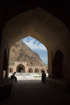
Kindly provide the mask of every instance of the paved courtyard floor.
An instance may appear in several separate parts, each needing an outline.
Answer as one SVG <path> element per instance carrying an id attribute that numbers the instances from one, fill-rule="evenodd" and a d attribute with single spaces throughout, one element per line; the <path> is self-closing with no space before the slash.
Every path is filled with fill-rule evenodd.
<path id="1" fill-rule="evenodd" d="M 15 75 L 17 78 L 17 80 L 41 80 L 41 73 L 16 73 L 16 75 Z M 11 76 L 13 74 L 11 73 L 8 75 Z"/>
<path id="2" fill-rule="evenodd" d="M 32 80 L 28 81 L 27 79 L 27 81 L 23 80 L 24 81 L 18 81 L 18 82 L 14 84 L 14 86 L 12 90 L 12 93 L 10 97 L 0 102 L 0 105 L 70 105 L 70 94 L 62 92 L 63 91 L 59 91 L 56 89 L 48 86 L 47 83 L 41 83 L 41 81 L 39 80 Z"/>

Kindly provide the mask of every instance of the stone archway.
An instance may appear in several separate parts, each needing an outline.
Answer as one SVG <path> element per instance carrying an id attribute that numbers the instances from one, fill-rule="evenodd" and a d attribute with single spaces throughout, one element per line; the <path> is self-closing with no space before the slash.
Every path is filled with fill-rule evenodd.
<path id="1" fill-rule="evenodd" d="M 30 67 L 28 70 L 29 73 L 32 73 L 33 71 L 32 67 L 31 69 Z"/>
<path id="2" fill-rule="evenodd" d="M 19 64 L 16 69 L 16 72 L 20 73 L 21 72 L 25 72 L 25 66 L 21 64 Z"/>
<path id="3" fill-rule="evenodd" d="M 68 51 L 70 39 L 69 36 L 70 38 L 70 33 L 69 31 L 63 23 L 57 18 L 43 9 L 41 8 L 38 8 L 31 10 L 23 13 L 16 16 L 8 22 L 4 28 L 3 33 L 4 39 L 6 39 L 7 44 L 8 42 L 9 47 L 13 45 L 14 43 L 22 38 L 29 36 L 31 36 L 35 38 L 41 42 L 47 47 L 48 51 L 48 69 L 49 77 L 52 77 L 53 73 L 52 75 L 52 61 L 55 54 L 55 51 L 59 48 L 63 53 L 66 60 L 66 66 L 68 70 L 68 72 L 70 71 L 69 62 L 70 58 L 66 56 L 68 55 L 69 57 L 69 51 Z M 68 78 L 69 77 L 70 79 L 70 74 L 66 74 L 66 72 L 64 76 Z M 52 53 L 53 51 L 53 55 Z"/>
<path id="4" fill-rule="evenodd" d="M 13 72 L 13 68 L 10 67 L 9 70 L 10 74 L 11 73 Z"/>
<path id="5" fill-rule="evenodd" d="M 36 67 L 34 71 L 36 72 L 34 73 L 39 73 L 39 69 L 37 68 Z"/>
<path id="6" fill-rule="evenodd" d="M 43 67 L 40 71 L 43 72 L 41 71 L 45 71 L 45 69 Z"/>
<path id="7" fill-rule="evenodd" d="M 54 58 L 53 59 L 53 78 L 62 78 L 63 76 L 62 71 L 63 73 L 63 62 L 64 56 L 62 52 L 63 51 L 61 51 L 58 49 L 55 54 Z"/>

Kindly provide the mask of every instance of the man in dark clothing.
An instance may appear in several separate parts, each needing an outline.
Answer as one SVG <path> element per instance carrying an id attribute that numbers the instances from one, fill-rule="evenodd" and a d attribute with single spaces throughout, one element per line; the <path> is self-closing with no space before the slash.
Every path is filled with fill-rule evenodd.
<path id="1" fill-rule="evenodd" d="M 46 75 L 45 71 L 42 70 L 42 82 L 45 83 Z"/>
<path id="2" fill-rule="evenodd" d="M 15 76 L 16 72 L 15 71 L 11 77 L 11 79 L 15 80 L 16 83 L 17 81 L 17 77 Z"/>

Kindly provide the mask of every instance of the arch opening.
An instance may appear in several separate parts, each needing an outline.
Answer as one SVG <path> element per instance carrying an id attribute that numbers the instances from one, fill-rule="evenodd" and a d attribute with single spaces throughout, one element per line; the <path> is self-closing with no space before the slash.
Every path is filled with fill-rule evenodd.
<path id="1" fill-rule="evenodd" d="M 35 73 L 39 73 L 39 69 L 37 68 L 35 68 Z"/>
<path id="2" fill-rule="evenodd" d="M 62 75 L 63 69 L 63 62 L 64 56 L 62 52 L 63 51 L 61 51 L 58 49 L 55 54 L 55 55 L 53 59 L 53 78 L 63 78 L 63 73 Z"/>
<path id="3" fill-rule="evenodd" d="M 69 36 L 69 32 L 65 25 L 58 19 L 57 18 L 53 16 L 49 13 L 43 9 L 41 8 L 37 8 L 32 10 L 31 10 L 24 13 L 20 14 L 9 21 L 4 29 L 3 34 L 6 38 L 8 40 L 6 40 L 9 45 L 10 46 L 18 40 L 20 39 L 31 35 L 33 37 L 34 37 L 42 42 L 43 42 L 44 45 L 48 47 L 48 48 L 51 53 L 51 50 L 55 50 L 52 52 L 55 52 L 57 48 L 62 49 L 62 51 L 66 53 L 65 50 L 67 49 L 65 45 L 65 49 L 64 47 L 65 44 L 66 46 L 66 42 L 63 40 L 67 40 L 67 38 L 69 42 L 68 34 Z M 50 74 L 52 78 L 52 71 L 53 67 L 52 66 L 52 61 L 50 53 L 49 56 L 50 54 L 49 59 L 49 67 L 48 71 Z M 11 37 L 8 36 L 10 35 Z M 13 38 L 14 36 L 14 40 Z M 10 40 L 12 41 L 9 41 Z M 64 42 L 64 45 L 63 44 Z"/>
<path id="4" fill-rule="evenodd" d="M 33 69 L 31 68 L 29 68 L 28 71 L 29 73 L 33 73 Z"/>
<path id="5" fill-rule="evenodd" d="M 24 65 L 19 64 L 16 69 L 17 74 L 18 73 L 22 73 L 20 72 L 25 73 L 25 69 Z"/>
<path id="6" fill-rule="evenodd" d="M 45 68 L 43 67 L 47 68 L 47 67 L 48 63 L 48 52 L 45 46 L 40 42 L 34 38 L 33 38 L 30 36 L 27 37 L 22 39 L 17 42 L 11 47 L 10 52 L 10 60 L 9 58 L 10 63 L 8 63 L 12 65 L 8 65 L 12 68 L 13 66 L 13 69 L 14 67 L 13 72 L 22 73 L 33 73 L 31 74 L 36 73 L 40 73 L 39 69 L 37 68 L 43 68 L 41 67 Z M 47 69 L 46 68 L 46 72 L 47 72 Z"/>
<path id="7" fill-rule="evenodd" d="M 10 67 L 9 70 L 10 73 L 13 73 L 13 68 Z"/>

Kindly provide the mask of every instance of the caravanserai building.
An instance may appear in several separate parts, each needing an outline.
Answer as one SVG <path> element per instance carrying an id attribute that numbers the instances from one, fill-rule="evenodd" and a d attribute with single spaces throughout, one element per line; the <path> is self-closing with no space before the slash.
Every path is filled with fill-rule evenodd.
<path id="1" fill-rule="evenodd" d="M 22 72 L 27 73 L 40 73 L 43 69 L 46 73 L 48 68 L 46 67 L 48 66 L 29 66 L 28 67 L 27 62 L 15 62 L 14 65 L 10 65 L 9 68 L 9 72 L 20 72 L 24 73 Z"/>

